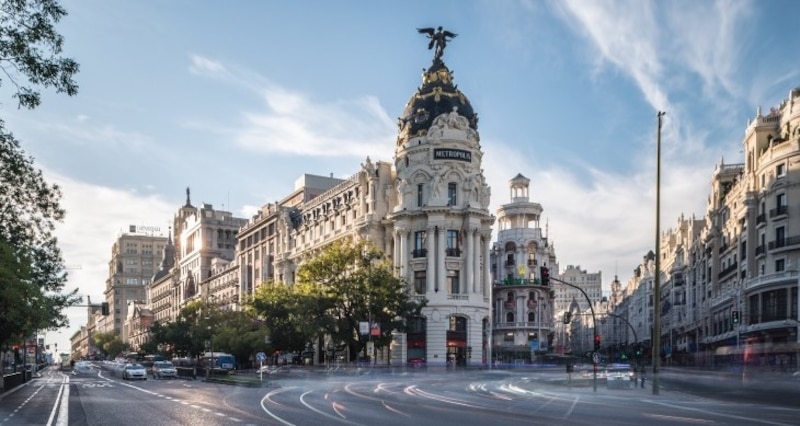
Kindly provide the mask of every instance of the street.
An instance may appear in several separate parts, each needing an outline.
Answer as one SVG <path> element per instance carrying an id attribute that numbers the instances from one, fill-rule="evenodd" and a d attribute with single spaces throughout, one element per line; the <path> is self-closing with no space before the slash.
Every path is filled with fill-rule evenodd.
<path id="1" fill-rule="evenodd" d="M 305 425 L 332 424 L 365 425 L 478 425 L 489 424 L 608 425 L 743 424 L 795 425 L 800 417 L 800 408 L 761 401 L 743 403 L 741 397 L 749 392 L 763 393 L 765 389 L 745 387 L 733 392 L 729 383 L 704 379 L 700 389 L 691 385 L 696 375 L 671 371 L 664 376 L 665 385 L 658 395 L 653 395 L 649 382 L 645 388 L 608 389 L 603 380 L 595 393 L 590 380 L 575 377 L 567 384 L 566 374 L 558 368 L 524 371 L 494 370 L 418 371 L 389 373 L 381 370 L 341 371 L 333 373 L 320 369 L 307 374 L 291 373 L 259 383 L 256 374 L 247 377 L 260 387 L 251 387 L 184 379 L 124 381 L 110 371 L 96 367 L 64 374 L 53 368 L 45 369 L 40 377 L 0 398 L 0 424 L 23 425 Z M 775 391 L 797 399 L 797 383 Z M 682 387 L 702 390 L 697 394 L 686 393 Z"/>

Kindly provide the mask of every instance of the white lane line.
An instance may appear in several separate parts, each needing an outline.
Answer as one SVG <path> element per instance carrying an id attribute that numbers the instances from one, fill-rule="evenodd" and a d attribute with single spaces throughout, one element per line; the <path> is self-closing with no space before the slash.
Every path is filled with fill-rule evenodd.
<path id="1" fill-rule="evenodd" d="M 755 418 L 710 411 L 706 409 L 702 409 L 694 408 L 652 400 L 642 400 L 650 403 L 678 409 L 680 410 L 698 412 L 706 414 L 739 420 L 743 420 L 748 424 L 766 424 L 778 426 L 793 426 L 797 423 L 785 423 Z"/>

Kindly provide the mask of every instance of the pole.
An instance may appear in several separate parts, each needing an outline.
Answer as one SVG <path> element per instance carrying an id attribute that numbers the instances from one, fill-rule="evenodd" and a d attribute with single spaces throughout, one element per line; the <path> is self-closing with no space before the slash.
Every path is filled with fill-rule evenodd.
<path id="1" fill-rule="evenodd" d="M 661 347 L 661 311 L 660 300 L 661 296 L 660 281 L 660 190 L 661 168 L 661 133 L 663 117 L 666 113 L 662 111 L 658 111 L 657 116 L 658 121 L 657 138 L 657 157 L 656 180 L 656 213 L 655 236 L 655 266 L 653 299 L 654 307 L 653 334 L 652 369 L 653 374 L 652 385 L 652 393 L 655 395 L 659 394 L 658 375 Z"/>
<path id="2" fill-rule="evenodd" d="M 596 341 L 598 336 L 597 331 L 597 324 L 592 302 L 584 290 L 580 287 L 566 282 L 551 276 L 549 279 L 554 282 L 560 283 L 577 289 L 583 294 L 589 304 L 590 309 L 593 321 L 593 333 L 594 339 L 592 344 Z M 593 391 L 596 392 L 597 390 L 597 366 L 596 357 L 593 356 L 592 363 L 593 361 Z"/>

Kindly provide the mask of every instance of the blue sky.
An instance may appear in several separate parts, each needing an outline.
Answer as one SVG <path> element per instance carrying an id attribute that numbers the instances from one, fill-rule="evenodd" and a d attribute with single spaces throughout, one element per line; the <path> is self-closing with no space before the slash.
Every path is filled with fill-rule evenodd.
<path id="1" fill-rule="evenodd" d="M 57 228 L 67 264 L 81 266 L 71 271 L 69 285 L 98 301 L 104 291 L 113 240 L 130 223 L 166 227 L 191 186 L 194 203 L 206 202 L 246 217 L 263 204 L 283 198 L 301 173 L 350 177 L 368 154 L 374 160 L 392 161 L 397 117 L 420 83 L 421 70 L 431 64 L 432 54 L 416 28 L 441 25 L 458 35 L 446 48 L 444 60 L 479 115 L 485 172 L 492 187 L 492 210 L 509 201 L 508 181 L 519 172 L 531 179 L 531 199 L 541 204 L 562 268 L 572 264 L 602 274 L 605 289 L 616 274 L 625 283 L 646 252 L 655 246 L 656 111 L 666 110 L 662 143 L 662 228 L 668 229 L 682 213 L 703 217 L 713 168 L 718 162 L 741 163 L 741 141 L 746 124 L 760 104 L 768 112 L 800 84 L 800 57 L 794 53 L 800 4 L 792 1 L 414 1 L 392 2 L 346 1 L 135 1 L 86 0 L 65 2 L 69 15 L 58 25 L 65 38 L 65 53 L 81 63 L 79 96 L 71 98 L 47 92 L 39 110 L 17 110 L 5 82 L 2 118 L 51 181 L 63 186 L 67 220 Z M 62 350 L 68 347 L 68 337 L 86 320 L 84 309 L 70 309 L 71 328 L 48 336 Z"/>

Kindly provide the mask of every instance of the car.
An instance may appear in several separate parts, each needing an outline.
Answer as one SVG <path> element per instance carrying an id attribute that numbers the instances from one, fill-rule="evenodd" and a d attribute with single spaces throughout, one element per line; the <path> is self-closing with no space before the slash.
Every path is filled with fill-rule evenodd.
<path id="1" fill-rule="evenodd" d="M 608 388 L 627 388 L 635 387 L 635 377 L 633 368 L 627 364 L 613 364 L 608 366 L 605 371 L 605 376 Z"/>
<path id="2" fill-rule="evenodd" d="M 138 379 L 147 380 L 147 373 L 145 368 L 143 365 L 136 363 L 129 363 L 124 366 L 122 373 L 123 380 L 127 380 Z"/>
<path id="3" fill-rule="evenodd" d="M 276 376 L 288 374 L 292 371 L 292 367 L 288 365 L 280 366 L 276 366 L 271 365 L 267 366 L 263 366 L 255 370 L 257 375 L 264 374 L 262 375 Z"/>
<path id="4" fill-rule="evenodd" d="M 152 368 L 152 374 L 154 379 L 171 378 L 177 378 L 177 370 L 173 364 L 169 361 L 154 361 Z"/>

